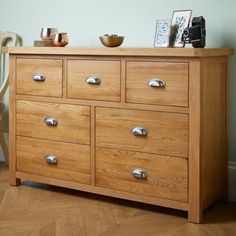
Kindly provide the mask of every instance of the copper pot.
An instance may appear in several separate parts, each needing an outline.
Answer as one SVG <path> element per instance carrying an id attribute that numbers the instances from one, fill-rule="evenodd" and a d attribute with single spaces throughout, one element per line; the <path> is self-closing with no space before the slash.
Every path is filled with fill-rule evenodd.
<path id="1" fill-rule="evenodd" d="M 41 29 L 41 33 L 40 35 L 42 40 L 51 40 L 53 39 L 53 35 L 58 32 L 57 28 L 43 28 Z"/>
<path id="2" fill-rule="evenodd" d="M 67 45 L 69 41 L 68 38 L 67 33 L 55 33 L 53 36 L 53 45 L 57 47 L 63 47 Z"/>

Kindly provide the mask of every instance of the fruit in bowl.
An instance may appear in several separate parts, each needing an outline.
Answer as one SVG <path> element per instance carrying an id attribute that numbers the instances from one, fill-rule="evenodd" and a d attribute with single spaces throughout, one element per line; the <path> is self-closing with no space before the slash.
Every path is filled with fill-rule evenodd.
<path id="1" fill-rule="evenodd" d="M 109 34 L 104 34 L 104 35 L 99 37 L 102 44 L 107 47 L 116 47 L 120 46 L 123 42 L 124 38 L 124 36 L 119 36 L 115 34 L 107 35 Z"/>

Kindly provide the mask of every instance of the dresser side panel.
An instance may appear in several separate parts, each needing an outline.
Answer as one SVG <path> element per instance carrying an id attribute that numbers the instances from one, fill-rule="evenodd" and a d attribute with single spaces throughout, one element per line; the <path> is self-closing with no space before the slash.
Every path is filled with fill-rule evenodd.
<path id="1" fill-rule="evenodd" d="M 202 70 L 201 115 L 202 113 L 201 120 L 201 197 L 203 204 L 203 208 L 205 208 L 214 201 L 221 198 L 226 195 L 227 187 L 227 157 L 226 153 L 227 145 L 227 114 L 227 67 L 228 67 L 226 58 L 218 57 L 220 58 L 207 58 L 202 60 Z"/>
<path id="2" fill-rule="evenodd" d="M 20 184 L 20 179 L 17 179 L 16 176 L 16 140 L 15 129 L 16 131 L 15 112 L 15 87 L 16 67 L 16 57 L 12 54 L 9 59 L 9 65 L 10 69 L 9 72 L 9 148 L 9 181 L 11 185 L 16 185 Z"/>
<path id="3" fill-rule="evenodd" d="M 202 208 L 200 198 L 200 154 L 201 156 L 200 149 L 200 130 L 201 132 L 200 125 L 200 121 L 201 112 L 200 108 L 201 94 L 201 59 L 191 59 L 189 66 L 189 205 L 188 220 L 196 223 L 200 223 L 202 219 Z"/>

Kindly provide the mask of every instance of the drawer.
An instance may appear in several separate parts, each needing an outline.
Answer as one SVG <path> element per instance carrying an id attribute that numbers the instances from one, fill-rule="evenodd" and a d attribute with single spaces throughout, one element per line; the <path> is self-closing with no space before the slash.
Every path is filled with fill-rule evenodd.
<path id="1" fill-rule="evenodd" d="M 96 110 L 96 145 L 98 146 L 137 151 L 174 156 L 188 157 L 188 114 L 182 114 L 162 112 L 145 111 L 121 109 L 105 108 L 98 107 Z"/>
<path id="2" fill-rule="evenodd" d="M 90 184 L 90 147 L 83 145 L 46 140 L 24 137 L 17 137 L 16 142 L 17 169 L 18 171 L 49 177 L 61 179 L 88 184 Z"/>
<path id="3" fill-rule="evenodd" d="M 57 140 L 62 141 L 79 143 L 90 145 L 90 107 L 86 106 L 63 104 L 51 103 L 35 102 L 18 100 L 16 103 L 16 131 L 17 135 L 40 138 Z"/>
<path id="4" fill-rule="evenodd" d="M 187 167 L 188 163 L 187 159 L 167 156 L 163 156 L 152 154 L 113 149 L 101 148 L 96 148 L 96 185 L 102 187 L 103 187 L 152 196 L 184 202 L 188 202 L 188 196 L 187 192 L 188 188 L 188 174 Z"/>
<path id="5" fill-rule="evenodd" d="M 126 101 L 130 103 L 152 104 L 155 105 L 166 105 L 179 106 L 188 107 L 188 63 L 162 62 L 127 62 L 126 75 Z"/>
<path id="6" fill-rule="evenodd" d="M 68 60 L 67 68 L 68 84 L 67 90 L 68 98 L 90 99 L 93 100 L 120 101 L 120 61 L 112 61 L 74 60 Z"/>
<path id="7" fill-rule="evenodd" d="M 42 59 L 17 59 L 16 66 L 17 70 L 16 75 L 16 90 L 17 94 L 21 94 L 41 96 L 62 97 L 62 60 Z"/>

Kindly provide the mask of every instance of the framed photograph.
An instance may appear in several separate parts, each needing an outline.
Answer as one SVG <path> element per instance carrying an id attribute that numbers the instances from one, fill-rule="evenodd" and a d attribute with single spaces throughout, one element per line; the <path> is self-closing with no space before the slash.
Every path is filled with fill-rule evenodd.
<path id="1" fill-rule="evenodd" d="M 190 21 L 192 13 L 192 10 L 178 10 L 173 12 L 171 23 L 171 34 L 172 46 L 175 47 L 184 47 L 184 43 L 182 41 L 182 34 L 185 28 L 189 26 Z"/>
<path id="2" fill-rule="evenodd" d="M 171 20 L 169 19 L 160 19 L 158 20 L 157 20 L 155 33 L 154 40 L 154 47 L 168 47 L 169 45 L 169 41 L 171 26 Z"/>

